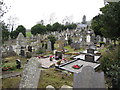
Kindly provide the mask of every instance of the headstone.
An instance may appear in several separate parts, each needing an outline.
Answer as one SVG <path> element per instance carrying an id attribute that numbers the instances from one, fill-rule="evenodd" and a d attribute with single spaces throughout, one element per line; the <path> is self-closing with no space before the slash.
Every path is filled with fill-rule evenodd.
<path id="1" fill-rule="evenodd" d="M 29 88 L 33 89 L 34 88 L 35 89 L 36 87 L 36 90 L 37 90 L 39 80 L 41 71 L 39 68 L 40 62 L 39 64 L 39 59 L 35 57 L 34 57 L 30 59 L 26 65 L 25 63 L 25 66 L 22 76 L 19 88 L 21 89 L 26 88 L 26 89 Z"/>
<path id="2" fill-rule="evenodd" d="M 25 55 L 25 51 L 22 49 L 21 48 L 20 55 L 24 57 Z"/>
<path id="3" fill-rule="evenodd" d="M 31 52 L 26 52 L 26 58 L 31 58 L 32 57 Z"/>
<path id="4" fill-rule="evenodd" d="M 10 52 L 14 51 L 12 46 L 10 44 L 9 49 Z"/>
<path id="5" fill-rule="evenodd" d="M 94 54 L 94 49 L 89 49 L 91 48 L 87 49 L 87 53 L 89 53 Z"/>
<path id="6" fill-rule="evenodd" d="M 86 38 L 87 43 L 90 43 L 91 39 L 90 35 L 87 35 L 87 40 Z"/>
<path id="7" fill-rule="evenodd" d="M 47 44 L 47 51 L 51 51 L 52 50 L 51 45 L 51 41 L 48 41 Z"/>
<path id="8" fill-rule="evenodd" d="M 86 56 L 85 54 L 85 60 L 89 62 L 94 62 L 94 56 L 92 55 L 87 54 Z"/>
<path id="9" fill-rule="evenodd" d="M 87 88 L 87 90 L 91 90 L 93 87 L 93 89 L 96 88 L 100 88 L 105 89 L 105 85 L 104 74 L 103 72 L 95 72 L 93 68 L 91 66 L 87 66 L 83 68 L 81 72 L 77 73 L 74 73 L 74 76 L 73 89 L 76 88 L 74 89 L 79 88 Z"/>
<path id="10" fill-rule="evenodd" d="M 16 40 L 16 44 L 19 46 L 24 46 L 25 44 L 25 39 L 23 34 L 21 33 L 20 32 Z"/>
<path id="11" fill-rule="evenodd" d="M 52 85 L 48 85 L 46 88 L 46 90 L 55 90 L 55 89 Z"/>
<path id="12" fill-rule="evenodd" d="M 60 51 L 56 51 L 55 56 L 56 57 L 58 57 L 58 59 L 62 59 L 62 52 Z"/>
<path id="13" fill-rule="evenodd" d="M 16 64 L 16 68 L 19 69 L 21 68 L 21 62 L 18 58 L 16 61 L 17 66 Z"/>
<path id="14" fill-rule="evenodd" d="M 32 46 L 28 46 L 28 51 L 32 52 Z"/>
<path id="15" fill-rule="evenodd" d="M 59 90 L 73 90 L 73 88 L 72 87 L 67 85 L 63 85 Z"/>

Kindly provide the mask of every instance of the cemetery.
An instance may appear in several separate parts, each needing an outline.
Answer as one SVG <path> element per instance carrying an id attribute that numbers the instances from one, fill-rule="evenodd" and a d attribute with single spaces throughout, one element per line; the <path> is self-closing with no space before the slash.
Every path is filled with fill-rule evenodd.
<path id="1" fill-rule="evenodd" d="M 110 90 L 115 88 L 120 90 L 120 36 L 119 31 L 120 27 L 118 19 L 120 18 L 117 12 L 118 12 L 116 8 L 120 6 L 120 2 L 114 3 L 110 3 L 107 0 L 105 1 L 104 0 L 105 6 L 99 10 L 103 13 L 96 16 L 90 21 L 86 21 L 86 17 L 87 16 L 83 15 L 82 22 L 75 23 L 69 20 L 68 16 L 68 21 L 60 23 L 56 22 L 53 24 L 50 17 L 49 24 L 45 25 L 44 20 L 42 20 L 28 30 L 26 32 L 26 28 L 20 24 L 14 31 L 14 27 L 11 24 L 6 25 L 5 23 L 0 20 L 0 31 L 2 31 L 2 35 L 0 34 L 0 50 L 1 68 L 0 77 L 2 81 L 0 87 L 0 88 L 5 89 L 34 89 L 57 90 L 64 90 L 68 89 L 72 90 L 77 89 L 79 90 L 84 89 L 105 89 Z M 7 30 L 11 26 L 11 31 Z M 115 13 L 116 17 L 111 15 Z M 3 15 L 0 15 L 1 17 L 7 12 L 4 12 Z M 1 6 L 3 3 L 1 1 L 0 1 Z M 109 16 L 109 19 L 105 18 Z M 113 26 L 109 25 L 113 23 Z M 109 11 L 106 13 L 107 9 Z M 107 2 L 107 6 L 105 2 Z M 113 13 L 110 15 L 108 14 Z M 116 12 L 113 11 L 116 10 Z"/>
<path id="2" fill-rule="evenodd" d="M 69 35 L 70 38 L 74 40 L 73 41 L 70 46 L 69 44 L 65 42 L 68 42 L 66 32 L 62 31 L 60 35 L 64 35 L 62 36 L 58 36 L 54 45 L 54 50 L 52 50 L 51 41 L 47 38 L 49 35 L 44 36 L 40 35 L 36 36 L 33 36 L 29 38 L 25 38 L 20 32 L 16 40 L 16 44 L 9 46 L 3 46 L 3 51 L 2 49 L 3 55 L 3 61 L 2 59 L 3 65 L 3 69 L 2 67 L 3 75 L 3 88 L 12 88 L 11 86 L 14 88 L 46 88 L 47 90 L 47 86 L 52 85 L 53 88 L 62 88 L 62 85 L 65 89 L 64 85 L 69 85 L 65 87 L 69 87 L 74 88 L 74 74 L 82 72 L 82 69 L 86 67 L 86 66 L 90 66 L 92 68 L 96 71 L 100 66 L 99 58 L 100 59 L 101 58 L 101 54 L 98 47 L 96 45 L 100 43 L 94 44 L 94 42 L 89 38 L 81 37 L 80 35 L 76 36 L 78 35 L 74 33 L 83 33 L 83 31 L 81 31 L 77 29 L 78 30 L 73 30 L 74 34 L 75 35 Z M 11 85 L 10 86 L 8 86 L 4 84 L 10 80 L 11 81 L 17 80 L 15 86 Z M 14 52 L 16 54 L 7 54 L 5 57 L 4 53 Z M 68 35 L 70 30 L 67 29 L 67 33 Z M 53 33 L 51 33 L 52 36 L 56 35 Z M 105 88 L 105 85 L 104 87 L 102 86 L 101 88 Z M 51 81 L 52 79 L 56 81 Z M 54 85 L 54 83 L 58 83 Z M 84 33 L 87 32 L 86 30 Z M 14 84 L 14 81 L 13 83 L 10 84 Z M 58 79 L 62 78 L 61 79 L 61 80 Z"/>

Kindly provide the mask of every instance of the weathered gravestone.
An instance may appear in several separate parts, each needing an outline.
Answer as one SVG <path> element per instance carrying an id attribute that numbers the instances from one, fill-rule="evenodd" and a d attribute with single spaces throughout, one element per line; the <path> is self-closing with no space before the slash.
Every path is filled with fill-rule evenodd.
<path id="1" fill-rule="evenodd" d="M 25 51 L 21 49 L 20 51 L 20 55 L 24 57 L 25 55 Z"/>
<path id="2" fill-rule="evenodd" d="M 51 51 L 52 50 L 51 45 L 51 41 L 48 41 L 47 44 L 47 51 Z"/>
<path id="3" fill-rule="evenodd" d="M 40 65 L 39 60 L 38 58 L 34 57 L 32 58 L 31 58 L 25 66 L 25 68 L 23 72 L 22 77 L 19 88 L 21 89 L 24 88 L 36 88 L 37 89 L 38 84 L 41 71 L 39 68 Z"/>
<path id="4" fill-rule="evenodd" d="M 85 56 L 85 60 L 89 62 L 94 62 L 94 56 L 89 54 L 86 54 Z"/>
<path id="5" fill-rule="evenodd" d="M 74 79 L 73 88 L 76 88 L 74 89 L 79 88 L 89 88 L 86 90 L 90 89 L 90 90 L 94 88 L 100 88 L 105 89 L 105 85 L 104 74 L 103 72 L 95 72 L 93 68 L 91 66 L 88 66 L 84 67 L 80 73 L 74 73 Z"/>
<path id="6" fill-rule="evenodd" d="M 14 51 L 12 46 L 10 45 L 8 48 L 10 52 L 13 52 Z"/>
<path id="7" fill-rule="evenodd" d="M 32 46 L 28 46 L 28 51 L 32 52 Z"/>

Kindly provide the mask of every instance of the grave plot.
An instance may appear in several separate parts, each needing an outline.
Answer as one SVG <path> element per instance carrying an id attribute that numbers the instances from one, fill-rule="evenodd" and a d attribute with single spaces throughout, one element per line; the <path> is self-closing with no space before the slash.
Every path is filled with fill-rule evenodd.
<path id="1" fill-rule="evenodd" d="M 82 68 L 86 66 L 90 66 L 94 68 L 95 70 L 100 64 L 89 62 L 88 62 L 81 60 L 73 60 L 71 61 L 66 63 L 58 66 L 57 68 L 64 70 L 71 71 L 69 72 L 77 73 L 81 72 Z M 77 65 L 81 68 L 75 68 L 72 66 L 76 65 L 77 67 Z"/>
<path id="2" fill-rule="evenodd" d="M 86 60 L 86 56 L 90 55 L 88 56 L 93 56 L 94 60 L 92 61 L 97 62 L 100 58 L 102 56 L 96 56 L 98 55 L 94 56 L 96 55 L 85 54 L 81 54 L 72 58 L 77 59 L 81 59 L 85 61 L 88 61 Z"/>

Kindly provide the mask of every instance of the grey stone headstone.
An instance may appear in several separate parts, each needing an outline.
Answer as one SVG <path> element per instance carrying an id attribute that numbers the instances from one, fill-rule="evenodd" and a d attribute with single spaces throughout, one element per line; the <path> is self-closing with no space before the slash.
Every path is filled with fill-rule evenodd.
<path id="1" fill-rule="evenodd" d="M 95 72 L 93 68 L 91 66 L 88 66 L 84 67 L 80 73 L 74 73 L 74 77 L 73 88 L 87 88 L 91 90 L 91 88 L 105 88 L 105 86 L 104 73 L 102 72 Z"/>
<path id="2" fill-rule="evenodd" d="M 39 59 L 35 57 L 34 57 L 30 59 L 25 66 L 25 68 L 23 72 L 22 77 L 19 88 L 21 89 L 24 88 L 36 88 L 36 90 L 37 90 L 37 88 L 40 76 L 41 70 L 39 69 L 40 63 L 39 64 Z"/>
<path id="3" fill-rule="evenodd" d="M 94 56 L 92 55 L 87 54 L 86 56 L 85 54 L 85 60 L 89 62 L 94 62 Z"/>
<path id="4" fill-rule="evenodd" d="M 14 51 L 12 46 L 10 44 L 9 49 L 10 52 Z"/>
<path id="5" fill-rule="evenodd" d="M 51 41 L 48 41 L 47 44 L 47 51 L 51 51 L 52 50 L 51 45 Z"/>

